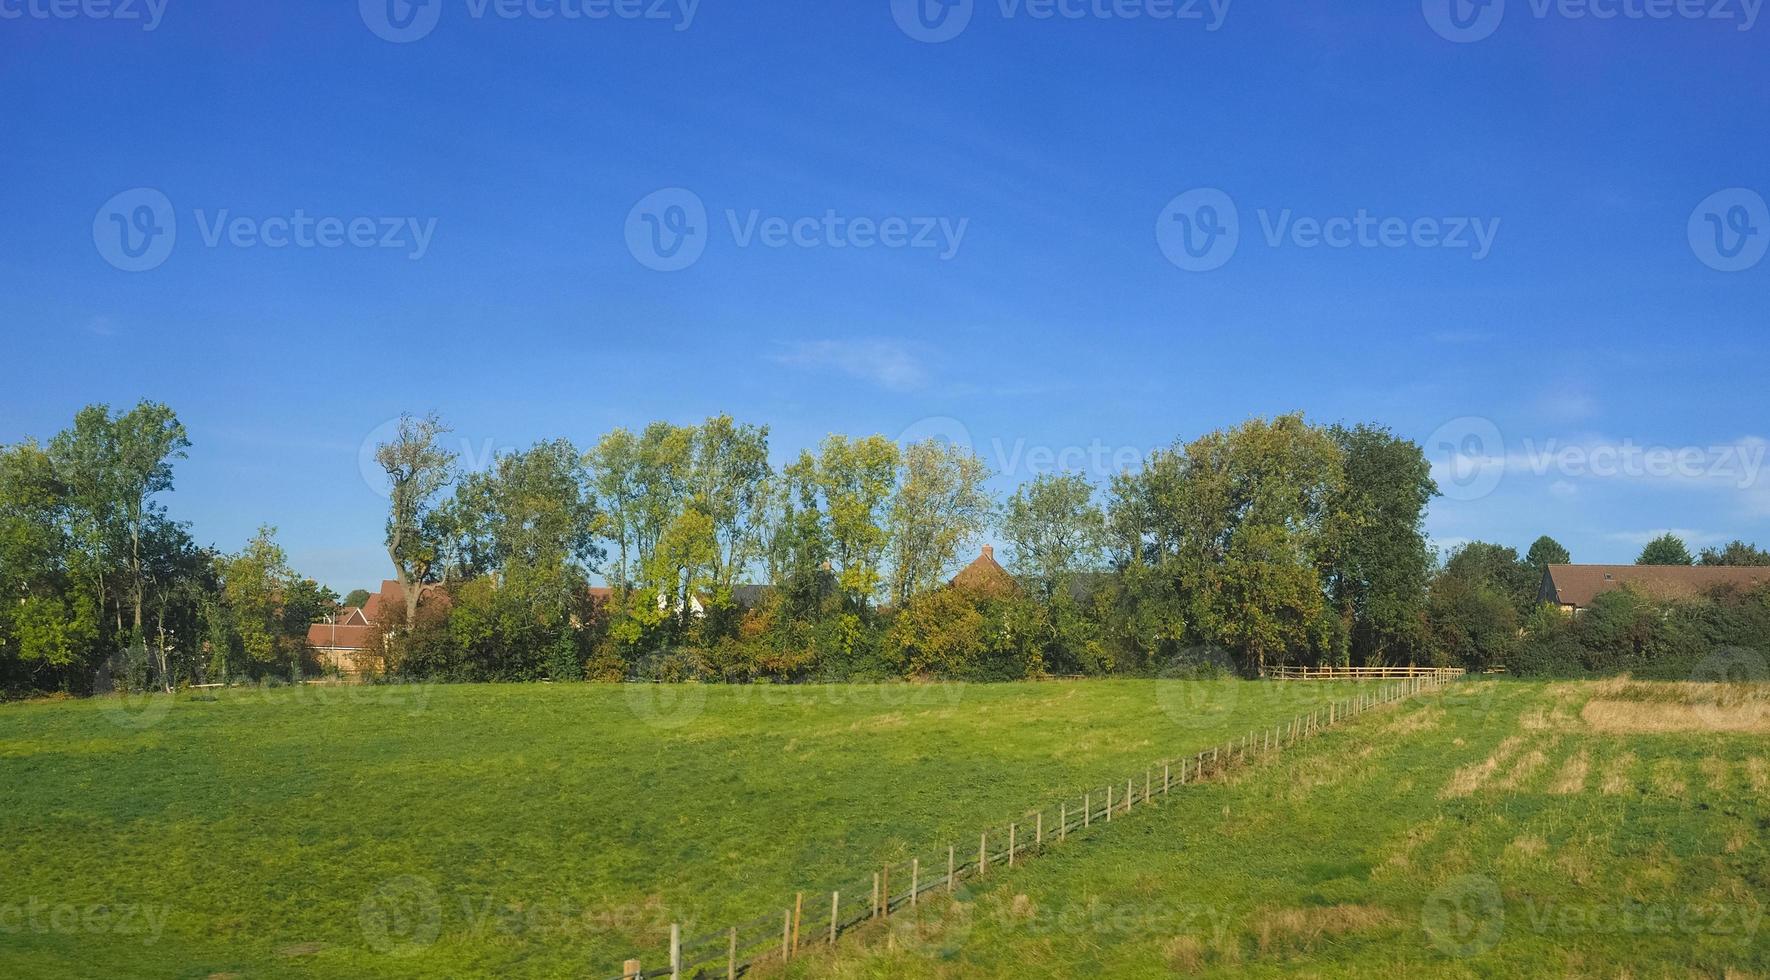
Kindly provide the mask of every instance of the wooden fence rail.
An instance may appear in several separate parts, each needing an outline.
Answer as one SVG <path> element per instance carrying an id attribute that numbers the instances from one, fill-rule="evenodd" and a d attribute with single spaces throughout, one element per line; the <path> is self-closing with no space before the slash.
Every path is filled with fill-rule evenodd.
<path id="1" fill-rule="evenodd" d="M 762 961 L 786 962 L 813 946 L 834 944 L 842 935 L 915 905 L 929 892 L 951 892 L 959 881 L 988 877 L 1069 838 L 1070 834 L 1124 816 L 1181 787 L 1216 777 L 1237 766 L 1285 749 L 1372 709 L 1443 687 L 1464 672 L 1425 668 L 1337 668 L 1341 670 L 1412 669 L 1420 672 L 1325 705 L 1269 728 L 1247 733 L 1192 755 L 1159 760 L 1121 782 L 1114 780 L 985 828 L 976 837 L 975 849 L 962 842 L 944 844 L 926 861 L 919 855 L 870 870 L 838 888 L 800 891 L 777 912 L 766 912 L 745 922 L 683 941 L 679 925 L 672 925 L 667 966 L 647 970 L 632 958 L 612 980 L 643 980 L 660 977 L 734 980 Z M 819 896 L 829 895 L 828 918 L 823 918 Z M 902 893 L 894 893 L 894 882 L 908 882 Z"/>
<path id="2" fill-rule="evenodd" d="M 1466 672 L 1461 668 L 1397 666 L 1359 667 L 1322 667 L 1272 666 L 1261 671 L 1264 678 L 1274 680 L 1391 680 L 1424 677 L 1446 679 L 1464 676 Z"/>

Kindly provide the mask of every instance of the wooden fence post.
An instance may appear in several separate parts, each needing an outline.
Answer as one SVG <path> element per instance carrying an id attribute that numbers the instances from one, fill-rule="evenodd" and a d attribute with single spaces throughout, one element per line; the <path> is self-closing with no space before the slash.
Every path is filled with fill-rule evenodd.
<path id="1" fill-rule="evenodd" d="M 1091 822 L 1091 793 L 1085 793 L 1084 800 L 1084 828 L 1089 827 Z"/>
<path id="2" fill-rule="evenodd" d="M 912 885 L 910 902 L 912 909 L 917 907 L 919 894 L 919 857 L 912 859 Z"/>
<path id="3" fill-rule="evenodd" d="M 640 960 L 630 959 L 624 962 L 623 967 L 623 980 L 627 980 L 640 977 L 643 973 Z"/>
<path id="4" fill-rule="evenodd" d="M 670 967 L 672 980 L 679 980 L 682 969 L 681 932 L 679 924 L 673 923 L 671 927 L 670 946 Z"/>
<path id="5" fill-rule="evenodd" d="M 1164 771 L 1163 794 L 1164 796 L 1169 794 L 1171 785 L 1171 762 L 1164 762 Z"/>
<path id="6" fill-rule="evenodd" d="M 832 945 L 836 942 L 839 918 L 839 891 L 832 891 L 832 900 L 829 933 L 829 941 Z M 735 929 L 734 931 L 734 952 L 735 950 Z"/>
<path id="7" fill-rule="evenodd" d="M 1059 842 L 1066 840 L 1067 828 L 1067 803 L 1065 800 L 1060 806 Z"/>
<path id="8" fill-rule="evenodd" d="M 1013 868 L 1015 861 L 1015 848 L 1017 825 L 1011 822 L 1008 843 L 1008 867 Z"/>
<path id="9" fill-rule="evenodd" d="M 946 883 L 949 895 L 954 891 L 955 884 L 955 866 L 956 849 L 955 845 L 949 844 L 949 858 Z"/>
<path id="10" fill-rule="evenodd" d="M 1146 767 L 1144 801 L 1147 802 L 1151 794 L 1151 773 L 1150 769 Z"/>
<path id="11" fill-rule="evenodd" d="M 1043 831 L 1042 830 L 1042 809 L 1037 812 L 1035 823 L 1035 850 L 1042 850 Z"/>
<path id="12" fill-rule="evenodd" d="M 1112 796 L 1112 785 L 1108 784 L 1106 791 L 1106 799 L 1105 810 L 1107 822 L 1111 822 L 1113 813 L 1114 806 Z"/>
<path id="13" fill-rule="evenodd" d="M 873 875 L 872 901 L 870 917 L 877 918 L 879 914 L 879 876 L 876 871 Z"/>
<path id="14" fill-rule="evenodd" d="M 1125 803 L 1126 813 L 1130 812 L 1134 796 L 1134 777 L 1127 779 L 1127 787 Z"/>
<path id="15" fill-rule="evenodd" d="M 978 866 L 978 874 L 979 878 L 983 877 L 987 867 L 987 830 L 980 835 L 980 844 Z"/>
<path id="16" fill-rule="evenodd" d="M 890 891 L 889 876 L 890 866 L 888 863 L 882 870 L 880 879 L 881 889 L 881 909 L 882 917 L 888 919 L 890 914 Z"/>
<path id="17" fill-rule="evenodd" d="M 727 980 L 735 980 L 737 964 L 737 950 L 738 932 L 735 926 L 728 930 L 728 963 Z"/>
<path id="18" fill-rule="evenodd" d="M 800 945 L 801 926 L 803 906 L 803 891 L 796 894 L 793 919 L 792 940 L 792 950 L 796 954 Z"/>

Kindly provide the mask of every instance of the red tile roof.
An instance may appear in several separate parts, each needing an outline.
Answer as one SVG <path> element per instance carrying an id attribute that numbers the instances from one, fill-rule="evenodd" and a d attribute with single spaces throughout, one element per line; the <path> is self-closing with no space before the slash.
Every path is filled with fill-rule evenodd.
<path id="1" fill-rule="evenodd" d="M 1549 565 L 1538 597 L 1546 601 L 1583 608 L 1590 606 L 1595 596 L 1626 586 L 1658 598 L 1694 598 L 1721 587 L 1748 588 L 1770 582 L 1770 567 L 1731 566 L 1576 565 Z"/>
<path id="2" fill-rule="evenodd" d="M 1018 585 L 1010 574 L 995 560 L 992 546 L 984 545 L 979 557 L 954 577 L 951 583 L 954 587 L 987 595 L 1004 595 L 1018 591 Z"/>

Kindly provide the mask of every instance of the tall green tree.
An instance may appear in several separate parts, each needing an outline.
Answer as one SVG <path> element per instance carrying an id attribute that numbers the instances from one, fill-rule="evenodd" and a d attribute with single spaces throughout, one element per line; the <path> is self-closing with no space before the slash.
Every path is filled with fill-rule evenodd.
<path id="1" fill-rule="evenodd" d="M 1639 565 L 1680 565 L 1687 566 L 1693 564 L 1694 560 L 1683 540 L 1670 531 L 1649 542 L 1635 562 Z"/>
<path id="2" fill-rule="evenodd" d="M 899 464 L 900 475 L 890 511 L 889 536 L 892 543 L 891 595 L 895 605 L 902 609 L 917 592 L 932 589 L 942 582 L 958 562 L 963 550 L 986 531 L 994 503 L 984 484 L 991 474 L 986 463 L 970 449 L 931 439 L 904 447 Z"/>
<path id="3" fill-rule="evenodd" d="M 1341 619 L 1341 629 L 1350 640 L 1352 657 L 1365 664 L 1383 664 L 1418 655 L 1422 644 L 1427 583 L 1434 560 L 1423 530 L 1426 505 L 1439 493 L 1422 448 L 1384 428 L 1363 424 L 1354 427 L 1334 426 L 1328 431 L 1341 453 L 1345 472 L 1331 501 L 1324 578 L 1330 601 Z"/>
<path id="4" fill-rule="evenodd" d="M 797 480 L 815 489 L 837 586 L 853 612 L 867 610 L 879 592 L 883 581 L 882 564 L 891 542 L 889 519 L 900 454 L 897 444 L 879 435 L 853 439 L 838 434 L 824 439 L 817 457 L 805 452 L 794 465 Z"/>
<path id="5" fill-rule="evenodd" d="M 1039 474 L 1029 483 L 1022 484 L 1006 502 L 999 527 L 1009 551 L 1010 567 L 1017 575 L 1036 584 L 1038 592 L 1047 602 L 1063 588 L 1074 573 L 1097 570 L 1103 564 L 1107 540 L 1106 516 L 1096 500 L 1096 487 L 1083 473 L 1062 474 Z"/>
<path id="6" fill-rule="evenodd" d="M 225 614 L 210 634 L 212 644 L 219 639 L 215 667 L 225 676 L 263 674 L 286 664 L 291 680 L 302 676 L 308 626 L 336 607 L 337 594 L 297 575 L 289 565 L 285 550 L 276 541 L 276 528 L 263 525 L 239 553 L 217 557 L 215 562 L 220 584 L 220 603 Z"/>
<path id="7" fill-rule="evenodd" d="M 595 447 L 586 453 L 585 464 L 590 474 L 591 487 L 598 503 L 603 535 L 614 543 L 614 588 L 624 602 L 633 582 L 633 556 L 638 530 L 640 498 L 642 494 L 638 439 L 626 428 L 618 428 L 603 436 Z"/>
<path id="8" fill-rule="evenodd" d="M 1319 577 L 1331 553 L 1333 504 L 1342 492 L 1346 473 L 1340 448 L 1326 431 L 1308 425 L 1301 415 L 1285 415 L 1271 420 L 1257 419 L 1154 454 L 1140 472 L 1114 481 L 1114 525 L 1133 563 L 1154 566 L 1173 597 L 1183 603 L 1189 631 L 1198 640 L 1234 651 L 1244 668 L 1256 672 L 1272 660 L 1337 654 L 1335 627 Z"/>
<path id="9" fill-rule="evenodd" d="M 1525 561 L 1539 579 L 1549 565 L 1562 565 L 1571 563 L 1571 553 L 1552 537 L 1545 535 L 1540 537 L 1531 545 L 1526 554 Z"/>
<path id="10" fill-rule="evenodd" d="M 438 494 L 454 480 L 457 455 L 440 444 L 441 437 L 451 431 L 434 412 L 420 418 L 402 414 L 393 440 L 377 446 L 375 457 L 389 479 L 389 514 L 386 526 L 386 549 L 404 594 L 407 625 L 415 623 L 423 585 L 429 580 L 441 549 L 441 533 L 432 516 Z"/>
<path id="11" fill-rule="evenodd" d="M 1770 566 L 1770 552 L 1737 539 L 1719 548 L 1703 548 L 1699 561 L 1704 566 Z"/>
<path id="12" fill-rule="evenodd" d="M 768 427 L 736 423 L 728 414 L 708 418 L 695 432 L 690 485 L 690 505 L 704 515 L 716 545 L 711 556 L 709 584 L 714 591 L 727 592 L 761 556 L 771 468 L 768 459 Z"/>

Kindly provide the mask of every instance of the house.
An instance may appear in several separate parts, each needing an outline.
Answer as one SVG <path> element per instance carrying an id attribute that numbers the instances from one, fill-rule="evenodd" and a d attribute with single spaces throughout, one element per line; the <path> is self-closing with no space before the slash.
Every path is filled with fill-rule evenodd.
<path id="1" fill-rule="evenodd" d="M 984 545 L 978 558 L 951 579 L 952 587 L 987 597 L 1001 597 L 1019 593 L 1019 584 L 995 559 L 992 545 Z"/>
<path id="2" fill-rule="evenodd" d="M 307 641 L 322 667 L 348 675 L 362 675 L 372 666 L 370 650 L 373 640 L 385 624 L 403 615 L 405 606 L 405 591 L 397 580 L 384 580 L 378 592 L 371 594 L 361 607 L 344 607 L 326 621 L 309 626 Z M 447 600 L 447 593 L 438 585 L 424 585 L 421 591 L 420 602 Z"/>
<path id="3" fill-rule="evenodd" d="M 1770 582 L 1770 567 L 1732 566 L 1624 565 L 1548 565 L 1539 588 L 1539 601 L 1553 604 L 1569 614 L 1575 614 L 1589 607 L 1597 596 L 1626 586 L 1653 598 L 1682 599 L 1699 597 L 1721 588 L 1747 589 Z"/>

